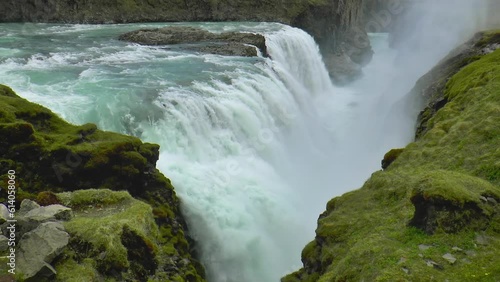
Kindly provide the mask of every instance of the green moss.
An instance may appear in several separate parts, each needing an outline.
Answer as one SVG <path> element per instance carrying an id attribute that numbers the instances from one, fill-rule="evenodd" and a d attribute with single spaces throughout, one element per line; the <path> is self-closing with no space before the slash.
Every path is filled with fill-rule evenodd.
<path id="1" fill-rule="evenodd" d="M 500 49 L 472 62 L 454 75 L 447 83 L 444 94 L 450 100 L 429 119 L 429 127 L 419 139 L 405 148 L 387 170 L 374 173 L 361 189 L 347 193 L 330 201 L 327 206 L 327 211 L 320 216 L 315 241 L 307 245 L 302 254 L 304 268 L 284 278 L 284 282 L 303 281 L 496 281 L 500 275 L 500 261 L 497 254 L 500 249 L 500 205 L 486 200 L 488 196 L 500 203 L 500 181 L 498 176 L 500 155 L 500 75 Z M 414 227 L 410 224 L 420 210 L 429 218 L 420 218 L 425 224 Z M 489 238 L 489 245 L 479 245 L 476 240 L 478 233 Z M 452 265 L 441 256 L 451 252 L 458 260 Z M 425 261 L 434 261 L 439 267 L 429 267 Z M 426 250 L 419 249 L 420 244 L 431 246 Z M 434 228 L 430 235 L 425 227 Z M 464 251 L 453 251 L 454 246 Z"/>
<path id="2" fill-rule="evenodd" d="M 426 198 L 438 198 L 450 201 L 456 205 L 463 207 L 466 202 L 481 203 L 480 197 L 484 195 L 493 196 L 496 198 L 500 198 L 500 190 L 487 181 L 474 177 L 465 174 L 447 171 L 430 171 L 432 172 L 427 172 L 419 179 L 421 179 L 413 191 L 411 195 L 421 194 Z"/>
<path id="3" fill-rule="evenodd" d="M 60 202 L 57 196 L 57 195 L 52 192 L 48 191 L 42 191 L 44 192 L 40 192 L 37 196 L 36 201 L 39 205 L 44 206 L 52 205 L 56 204 L 60 204 Z"/>
<path id="4" fill-rule="evenodd" d="M 104 279 L 98 273 L 95 268 L 95 261 L 91 259 L 85 259 L 79 263 L 73 260 L 70 259 L 60 262 L 57 268 L 58 273 L 57 277 L 57 281 L 74 282 L 79 282 L 98 281 Z"/>
<path id="5" fill-rule="evenodd" d="M 115 205 L 121 202 L 132 199 L 129 193 L 125 191 L 113 191 L 106 189 L 89 189 L 87 190 L 80 190 L 72 192 L 68 192 L 60 193 L 57 196 L 61 203 L 66 206 L 78 209 L 89 207 L 97 207 L 102 206 Z"/>
<path id="6" fill-rule="evenodd" d="M 143 202 L 134 199 L 126 192 L 115 192 L 108 190 L 86 190 L 60 194 L 59 198 L 70 207 L 74 209 L 75 216 L 72 220 L 64 224 L 67 231 L 71 237 L 81 241 L 77 244 L 88 246 L 86 253 L 89 257 L 78 257 L 78 262 L 90 258 L 95 264 L 95 271 L 87 272 L 98 272 L 110 277 L 115 273 L 122 275 L 135 275 L 126 272 L 132 267 L 129 258 L 130 247 L 126 248 L 125 243 L 131 235 L 135 236 L 140 239 L 146 247 L 143 251 L 146 256 L 154 258 L 158 249 L 158 228 L 154 221 L 151 207 Z M 68 275 L 64 271 L 76 271 L 66 265 L 75 263 L 74 258 L 61 264 L 59 271 L 63 271 L 62 277 Z M 89 268 L 88 259 L 85 268 Z"/>

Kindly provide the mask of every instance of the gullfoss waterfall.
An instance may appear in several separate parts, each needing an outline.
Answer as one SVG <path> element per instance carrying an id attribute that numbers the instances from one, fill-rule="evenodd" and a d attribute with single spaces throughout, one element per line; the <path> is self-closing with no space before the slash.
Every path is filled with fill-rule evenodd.
<path id="1" fill-rule="evenodd" d="M 332 85 L 314 40 L 301 30 L 278 24 L 264 23 L 198 23 L 192 24 L 216 32 L 231 30 L 265 33 L 270 58 L 225 57 L 178 49 L 142 46 L 120 42 L 114 39 L 121 33 L 143 27 L 156 26 L 160 24 L 112 25 L 94 25 L 0 24 L 0 83 L 9 85 L 25 98 L 48 107 L 69 121 L 77 124 L 93 122 L 103 129 L 135 135 L 146 141 L 161 144 L 161 154 L 158 166 L 172 181 L 181 199 L 192 237 L 196 240 L 199 256 L 206 268 L 209 281 L 230 282 L 278 281 L 280 277 L 300 268 L 300 253 L 304 245 L 313 238 L 317 218 L 330 198 L 360 186 L 373 170 L 378 169 L 381 156 L 390 148 L 404 145 L 411 140 L 413 118 L 402 119 L 399 125 L 394 127 L 392 106 L 412 86 L 411 81 L 396 89 L 390 88 L 390 80 L 394 78 L 394 70 L 380 67 L 396 57 L 388 49 L 385 35 L 372 36 L 377 54 L 362 80 L 348 88 L 339 88 Z M 400 133 L 399 128 L 405 128 L 407 134 Z"/>

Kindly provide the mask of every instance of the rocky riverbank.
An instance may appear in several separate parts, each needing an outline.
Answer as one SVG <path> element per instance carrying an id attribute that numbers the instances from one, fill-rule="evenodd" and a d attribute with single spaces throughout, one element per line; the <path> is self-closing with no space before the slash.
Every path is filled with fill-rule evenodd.
<path id="1" fill-rule="evenodd" d="M 18 183 L 16 190 L 16 201 L 18 206 L 26 199 L 30 199 L 42 205 L 62 204 L 73 209 L 74 217 L 63 224 L 68 235 L 68 248 L 55 252 L 51 258 L 59 279 L 83 275 L 92 280 L 113 279 L 119 281 L 204 281 L 204 269 L 192 256 L 192 247 L 187 236 L 187 229 L 179 207 L 179 201 L 169 180 L 155 168 L 159 155 L 159 146 L 142 142 L 137 138 L 99 130 L 92 124 L 77 126 L 69 124 L 44 107 L 29 102 L 19 97 L 8 87 L 0 85 L 0 177 L 3 183 L 7 183 L 10 171 L 15 171 Z M 28 224 L 28 229 L 16 229 L 18 239 L 22 241 L 34 226 Z M 3 188 L 0 192 L 0 201 L 5 202 L 8 196 Z M 39 274 L 30 272 L 34 277 Z M 47 222 L 53 221 L 50 217 Z"/>
<path id="2" fill-rule="evenodd" d="M 212 1 L 196 1 L 122 0 L 107 2 L 95 0 L 75 0 L 69 1 L 55 0 L 39 1 L 22 0 L 18 1 L 1 1 L 0 6 L 0 22 L 39 22 L 62 23 L 121 23 L 144 22 L 176 22 L 199 21 L 267 21 L 285 23 L 303 29 L 312 35 L 318 43 L 334 81 L 340 84 L 345 84 L 361 76 L 361 66 L 370 61 L 372 54 L 371 47 L 362 20 L 362 0 L 343 1 L 339 0 L 318 0 L 270 1 L 259 0 L 255 1 L 230 1 L 226 0 Z"/>
<path id="3" fill-rule="evenodd" d="M 416 141 L 401 150 L 391 150 L 383 161 L 384 170 L 375 172 L 362 188 L 331 200 L 327 205 L 326 211 L 319 216 L 316 238 L 303 249 L 302 256 L 303 268 L 283 278 L 282 282 L 318 281 L 497 281 L 500 276 L 500 262 L 497 254 L 500 249 L 500 153 L 500 113 L 500 31 L 478 33 L 472 40 L 455 50 L 417 83 L 410 96 L 422 101 L 424 110 L 420 115 Z"/>

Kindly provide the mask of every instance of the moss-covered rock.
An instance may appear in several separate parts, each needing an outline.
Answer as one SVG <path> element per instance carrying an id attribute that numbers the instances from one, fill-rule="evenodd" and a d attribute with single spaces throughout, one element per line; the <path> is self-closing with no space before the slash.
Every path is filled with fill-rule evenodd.
<path id="1" fill-rule="evenodd" d="M 184 277 L 180 276 L 179 269 L 183 267 L 181 258 L 172 259 L 172 252 L 176 247 L 173 242 L 165 241 L 156 223 L 152 207 L 144 202 L 134 199 L 126 192 L 118 192 L 105 189 L 98 190 L 92 189 L 57 194 L 59 201 L 73 209 L 74 219 L 65 223 L 65 227 L 70 236 L 70 242 L 68 250 L 60 257 L 56 264 L 59 281 L 95 281 L 101 279 L 114 279 L 118 281 L 174 281 L 181 278 L 187 281 L 196 281 L 196 271 L 193 267 Z M 81 270 L 87 276 L 82 280 L 73 280 Z M 175 265 L 169 265 L 172 261 Z"/>
<path id="2" fill-rule="evenodd" d="M 15 170 L 18 181 L 17 198 L 19 204 L 25 198 L 35 199 L 44 205 L 61 201 L 53 194 L 69 191 L 108 188 L 112 190 L 128 191 L 132 196 L 145 202 L 142 207 L 154 216 L 150 224 L 155 227 L 163 246 L 169 246 L 169 254 L 176 258 L 155 267 L 154 272 L 175 274 L 178 280 L 203 281 L 203 269 L 197 261 L 192 258 L 186 233 L 187 228 L 180 211 L 179 201 L 169 180 L 155 168 L 159 155 L 159 146 L 142 142 L 137 138 L 99 130 L 92 124 L 78 126 L 67 123 L 49 110 L 19 97 L 8 87 L 0 85 L 0 178 L 4 184 L 8 178 L 8 170 Z M 134 275 L 146 274 L 139 266 L 131 266 L 118 258 L 124 249 L 113 249 L 118 253 L 110 253 L 113 263 L 107 266 L 101 263 L 97 269 L 99 273 L 119 275 L 125 266 L 138 269 Z M 94 191 L 91 197 L 94 201 L 106 201 L 118 197 L 111 195 L 102 195 Z M 7 195 L 3 188 L 0 192 L 0 200 L 5 202 Z M 82 199 L 77 201 L 73 200 L 72 207 L 87 200 Z M 134 239 L 128 235 L 129 244 L 133 245 Z M 154 210 L 162 210 L 162 213 L 153 213 Z M 72 197 L 84 197 L 75 193 Z M 134 230 L 124 232 L 130 235 Z M 102 196 L 102 200 L 94 199 Z"/>
<path id="3" fill-rule="evenodd" d="M 382 169 L 387 169 L 391 163 L 395 161 L 398 156 L 402 153 L 404 149 L 400 148 L 398 149 L 392 149 L 384 155 L 384 157 L 381 162 L 381 165 Z"/>
<path id="4" fill-rule="evenodd" d="M 427 119 L 426 130 L 422 132 L 417 141 L 408 145 L 385 170 L 374 173 L 361 189 L 347 193 L 330 201 L 325 212 L 319 217 L 315 240 L 306 246 L 302 254 L 303 268 L 283 278 L 283 282 L 302 281 L 461 281 L 497 281 L 500 277 L 500 261 L 497 254 L 500 250 L 500 182 L 499 174 L 500 161 L 500 50 L 484 53 L 465 64 L 458 64 L 445 75 L 433 77 L 445 86 L 433 89 L 443 93 L 430 93 L 429 97 L 438 96 L 446 98 L 447 102 Z M 484 42 L 496 37 L 490 33 L 481 33 L 475 42 Z M 450 255 L 457 260 L 450 262 Z M 449 67 L 439 65 L 435 69 Z"/>

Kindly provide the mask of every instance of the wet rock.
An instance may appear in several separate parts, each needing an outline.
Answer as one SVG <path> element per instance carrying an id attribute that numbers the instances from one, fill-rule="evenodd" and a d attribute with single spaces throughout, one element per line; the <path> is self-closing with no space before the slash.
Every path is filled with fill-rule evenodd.
<path id="1" fill-rule="evenodd" d="M 42 224 L 35 229 L 23 235 L 19 243 L 17 266 L 20 273 L 22 273 L 25 279 L 31 278 L 36 280 L 37 275 L 46 275 L 54 269 L 46 266 L 49 263 L 61 253 L 67 245 L 70 237 L 61 224 L 56 222 L 47 222 Z"/>
<path id="2" fill-rule="evenodd" d="M 448 253 L 442 256 L 445 260 L 447 260 L 450 264 L 454 264 L 456 261 L 457 260 L 452 254 Z"/>
<path id="3" fill-rule="evenodd" d="M 250 57 L 254 57 L 258 56 L 258 52 L 255 46 L 236 43 L 221 43 L 217 44 L 210 44 L 199 46 L 193 46 L 187 47 L 184 49 L 205 53 L 215 54 L 218 55 L 235 56 Z"/>
<path id="4" fill-rule="evenodd" d="M 257 47 L 263 55 L 267 55 L 267 50 L 264 36 L 259 34 L 235 32 L 215 33 L 199 28 L 180 26 L 167 27 L 156 29 L 143 29 L 126 33 L 119 37 L 120 40 L 146 45 L 168 45 L 191 44 L 202 44 L 198 46 L 186 46 L 185 48 L 189 50 L 193 50 L 221 55 L 244 56 L 257 56 L 257 51 L 248 44 Z"/>
<path id="5" fill-rule="evenodd" d="M 326 66 L 330 73 L 330 76 L 335 83 L 339 85 L 345 85 L 355 80 L 359 79 L 362 75 L 362 70 L 361 66 L 353 61 L 347 54 L 343 53 L 337 54 L 323 54 L 324 62 Z"/>

